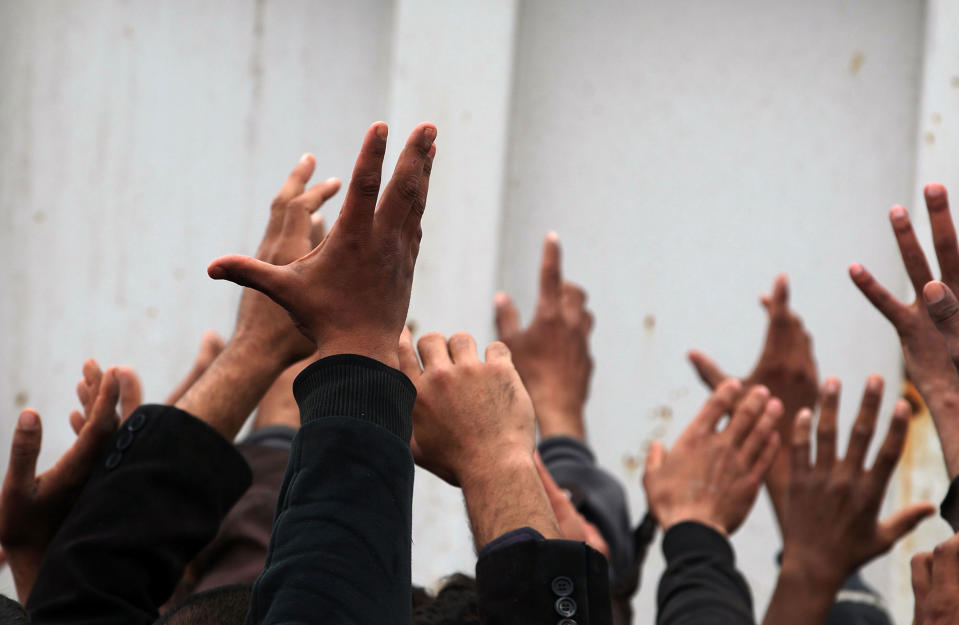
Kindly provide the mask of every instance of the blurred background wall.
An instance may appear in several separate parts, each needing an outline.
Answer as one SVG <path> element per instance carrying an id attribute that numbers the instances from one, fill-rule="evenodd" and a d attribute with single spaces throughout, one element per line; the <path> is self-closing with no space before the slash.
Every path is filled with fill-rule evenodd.
<path id="1" fill-rule="evenodd" d="M 265 0 L 197 2 L 7 0 L 0 4 L 0 244 L 2 256 L 0 450 L 6 450 L 18 410 L 35 406 L 45 420 L 44 466 L 53 462 L 74 437 L 66 422 L 84 358 L 132 366 L 142 375 L 147 401 L 160 401 L 188 368 L 203 330 L 229 335 L 240 289 L 207 279 L 204 268 L 217 254 L 254 251 L 273 195 L 304 150 L 317 155 L 317 176 L 348 178 L 363 131 L 375 119 L 391 124 L 393 158 L 413 123 L 431 119 L 440 131 L 410 315 L 420 332 L 470 330 L 482 344 L 493 339 L 491 297 L 503 288 L 531 315 L 542 235 L 553 228 L 562 238 L 566 276 L 586 286 L 597 320 L 593 343 L 596 367 L 588 413 L 588 435 L 603 465 L 624 480 L 636 521 L 646 509 L 639 483 L 646 445 L 655 438 L 672 441 L 706 396 L 683 356 L 690 347 L 705 349 L 733 372 L 746 373 L 758 353 L 765 323 L 757 298 L 783 270 L 791 276 L 794 303 L 814 336 L 821 373 L 845 380 L 845 427 L 868 372 L 887 377 L 887 418 L 902 375 L 895 333 L 848 281 L 846 266 L 855 260 L 910 297 L 885 213 L 894 202 L 908 205 L 928 241 L 919 189 L 928 180 L 959 186 L 959 6 L 947 0 L 733 0 L 615 1 Z M 459 492 L 419 471 L 414 506 L 414 581 L 428 585 L 456 570 L 471 571 L 474 559 Z M 764 497 L 734 542 L 761 614 L 774 584 L 779 537 Z M 943 495 L 947 484 L 929 422 L 917 418 L 906 461 L 913 471 L 898 476 L 888 506 Z M 899 550 L 868 568 L 867 577 L 886 593 L 900 623 L 910 620 L 909 555 L 945 536 L 945 523 L 931 519 Z M 651 622 L 662 560 L 657 549 L 650 557 L 636 601 L 637 622 Z M 322 210 L 334 217 L 336 199 Z M 13 593 L 8 576 L 0 591 Z"/>

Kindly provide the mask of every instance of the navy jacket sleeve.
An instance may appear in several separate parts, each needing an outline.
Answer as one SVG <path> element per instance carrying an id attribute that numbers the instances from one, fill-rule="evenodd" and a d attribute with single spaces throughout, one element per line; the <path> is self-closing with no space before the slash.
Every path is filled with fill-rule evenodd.
<path id="1" fill-rule="evenodd" d="M 734 553 L 727 539 L 711 528 L 696 522 L 683 522 L 672 527 L 664 534 L 663 547 L 667 568 L 661 579 L 658 591 L 657 625 L 694 625 L 714 623 L 753 625 L 754 619 L 750 590 L 742 576 L 735 568 Z"/>
<path id="2" fill-rule="evenodd" d="M 952 481 L 946 496 L 942 502 L 940 508 L 941 515 L 950 525 L 955 532 L 959 532 L 959 476 Z"/>
<path id="3" fill-rule="evenodd" d="M 410 624 L 411 620 L 411 512 L 414 465 L 409 449 L 415 388 L 405 375 L 374 360 L 354 355 L 337 355 L 320 360 L 303 371 L 294 382 L 294 393 L 300 408 L 302 425 L 294 441 L 281 492 L 265 567 L 254 586 L 247 624 L 290 623 Z"/>
<path id="4" fill-rule="evenodd" d="M 121 427 L 100 466 L 92 474 L 64 522 L 50 544 L 26 606 L 35 625 L 52 623 L 145 624 L 156 620 L 159 606 L 168 599 L 188 563 L 214 536 L 222 519 L 251 483 L 250 469 L 232 444 L 205 423 L 173 407 L 152 405 L 139 407 Z"/>

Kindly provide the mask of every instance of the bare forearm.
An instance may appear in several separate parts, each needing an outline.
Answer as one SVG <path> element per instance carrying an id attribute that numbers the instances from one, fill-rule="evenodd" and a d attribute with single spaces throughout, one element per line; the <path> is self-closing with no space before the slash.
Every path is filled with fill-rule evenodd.
<path id="1" fill-rule="evenodd" d="M 920 393 L 928 407 L 937 431 L 942 449 L 949 479 L 952 480 L 959 476 L 959 388 L 947 387 L 940 385 L 928 384 L 919 387 Z"/>
<path id="2" fill-rule="evenodd" d="M 531 527 L 548 539 L 560 537 L 558 526 L 544 488 L 540 480 L 531 454 L 518 454 L 510 459 L 485 463 L 484 472 L 465 477 L 461 482 L 477 553 L 494 539 L 510 531 L 523 527 Z"/>
<path id="3" fill-rule="evenodd" d="M 763 625 L 816 625 L 825 623 L 830 609 L 841 584 L 830 577 L 826 578 L 811 573 L 785 559 L 772 598 L 763 621 Z"/>
<path id="4" fill-rule="evenodd" d="M 239 340 L 231 340 L 220 355 L 174 405 L 178 408 L 192 414 L 218 431 L 228 440 L 233 440 L 247 418 L 278 376 L 282 373 L 285 363 L 264 347 Z"/>

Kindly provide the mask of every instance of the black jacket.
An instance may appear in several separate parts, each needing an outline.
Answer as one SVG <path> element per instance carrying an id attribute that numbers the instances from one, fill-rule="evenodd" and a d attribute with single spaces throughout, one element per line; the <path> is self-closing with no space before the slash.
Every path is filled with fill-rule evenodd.
<path id="1" fill-rule="evenodd" d="M 51 541 L 26 606 L 35 625 L 51 623 L 126 625 L 151 623 L 158 617 L 157 609 L 168 599 L 188 563 L 214 536 L 222 518 L 247 488 L 251 479 L 249 468 L 234 447 L 212 428 L 188 414 L 173 407 L 152 405 L 139 407 L 122 426 L 101 465 L 94 471 L 58 532 Z"/>

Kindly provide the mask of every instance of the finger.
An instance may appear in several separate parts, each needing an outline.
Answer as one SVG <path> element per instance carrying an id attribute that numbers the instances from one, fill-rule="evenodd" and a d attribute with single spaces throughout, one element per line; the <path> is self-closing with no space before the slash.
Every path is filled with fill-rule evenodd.
<path id="1" fill-rule="evenodd" d="M 944 186 L 938 183 L 932 183 L 925 186 L 924 191 L 924 196 L 929 216 L 935 250 L 940 268 L 944 281 L 954 284 L 959 277 L 959 247 L 955 229 L 951 216 L 947 192 Z"/>
<path id="2" fill-rule="evenodd" d="M 658 441 L 653 441 L 650 446 L 647 454 L 644 474 L 649 474 L 656 471 L 661 467 L 665 460 L 666 454 L 666 450 L 662 443 Z"/>
<path id="3" fill-rule="evenodd" d="M 912 557 L 910 564 L 912 576 L 912 586 L 917 604 L 926 596 L 931 588 L 932 582 L 932 570 L 933 554 L 930 552 L 921 552 Z"/>
<path id="4" fill-rule="evenodd" d="M 589 334 L 593 328 L 595 323 L 594 315 L 588 310 L 584 310 L 581 320 L 581 328 L 584 333 Z"/>
<path id="5" fill-rule="evenodd" d="M 754 466 L 767 446 L 769 436 L 776 428 L 783 414 L 783 404 L 778 398 L 772 398 L 767 402 L 763 413 L 752 430 L 748 435 L 742 448 L 741 454 L 747 466 Z"/>
<path id="6" fill-rule="evenodd" d="M 97 395 L 102 378 L 102 372 L 99 365 L 95 359 L 91 358 L 84 362 L 82 369 L 83 374 L 87 387 L 87 393 L 88 401 L 84 406 L 84 410 L 89 411 L 92 407 L 92 403 Z"/>
<path id="7" fill-rule="evenodd" d="M 474 339 L 470 334 L 464 332 L 460 332 L 451 336 L 448 342 L 448 347 L 450 355 L 454 364 L 461 364 L 475 362 L 479 362 L 476 343 Z"/>
<path id="8" fill-rule="evenodd" d="M 717 388 L 707 400 L 700 412 L 695 418 L 696 427 L 703 432 L 714 432 L 721 419 L 733 408 L 734 402 L 743 387 L 738 380 L 731 378 L 721 382 Z"/>
<path id="9" fill-rule="evenodd" d="M 594 549 L 602 553 L 609 561 L 610 557 L 610 548 L 601 533 L 595 525 L 587 521 L 580 515 L 583 520 L 583 525 L 586 536 L 585 542 Z"/>
<path id="10" fill-rule="evenodd" d="M 202 336 L 196 362 L 208 366 L 223 350 L 225 346 L 225 340 L 216 332 L 208 329 Z"/>
<path id="11" fill-rule="evenodd" d="M 873 374 L 869 377 L 863 395 L 859 411 L 851 432 L 844 462 L 850 470 L 858 471 L 862 469 L 863 463 L 874 432 L 883 391 L 883 380 L 881 376 Z"/>
<path id="12" fill-rule="evenodd" d="M 816 467 L 823 471 L 829 471 L 834 465 L 836 460 L 837 448 L 838 413 L 841 388 L 841 383 L 837 378 L 833 377 L 826 380 L 822 393 L 822 403 L 817 430 L 817 440 Z"/>
<path id="13" fill-rule="evenodd" d="M 936 507 L 930 503 L 917 503 L 909 506 L 895 513 L 878 524 L 877 534 L 881 542 L 882 549 L 881 553 L 887 550 L 900 539 L 910 532 L 923 520 L 936 513 Z"/>
<path id="14" fill-rule="evenodd" d="M 118 369 L 110 366 L 104 375 L 99 392 L 94 404 L 92 414 L 88 416 L 87 421 L 88 428 L 84 428 L 84 432 L 89 429 L 112 432 L 116 429 L 117 423 L 116 407 L 118 403 L 120 391 Z"/>
<path id="15" fill-rule="evenodd" d="M 772 292 L 769 296 L 764 296 L 761 300 L 770 315 L 782 314 L 788 311 L 789 292 L 788 283 L 788 276 L 785 274 L 780 274 L 775 279 Z"/>
<path id="16" fill-rule="evenodd" d="M 959 355 L 959 302 L 953 292 L 945 283 L 938 281 L 931 281 L 923 287 L 922 296 L 929 314 L 936 327 L 945 339 L 951 356 L 955 361 Z"/>
<path id="17" fill-rule="evenodd" d="M 932 566 L 932 580 L 934 584 L 942 584 L 949 583 L 953 586 L 959 578 L 959 533 L 936 546 L 933 551 Z M 918 520 L 913 525 L 918 524 Z M 931 504 L 924 504 L 928 506 Z"/>
<path id="18" fill-rule="evenodd" d="M 560 311 L 562 289 L 561 260 L 561 255 L 558 235 L 551 230 L 546 236 L 544 241 L 540 277 L 540 290 L 538 302 L 538 312 L 545 314 L 554 314 Z"/>
<path id="19" fill-rule="evenodd" d="M 505 292 L 500 291 L 494 297 L 495 320 L 498 338 L 502 338 L 510 336 L 514 334 L 520 330 L 520 324 L 519 313 L 511 299 Z"/>
<path id="20" fill-rule="evenodd" d="M 120 416 L 123 421 L 142 403 L 142 386 L 139 378 L 135 371 L 129 367 L 123 366 L 118 368 L 116 372 L 119 386 L 120 400 Z"/>
<path id="21" fill-rule="evenodd" d="M 76 441 L 60 459 L 53 469 L 68 483 L 74 483 L 85 479 L 94 463 L 98 461 L 104 449 L 110 444 L 118 426 L 118 420 L 115 408 L 119 399 L 119 386 L 116 369 L 112 367 L 105 372 L 92 414 L 88 416 L 86 425 L 78 436 Z"/>
<path id="22" fill-rule="evenodd" d="M 213 260 L 207 270 L 210 277 L 217 280 L 225 279 L 239 285 L 255 289 L 265 294 L 278 303 L 282 301 L 281 296 L 286 292 L 289 280 L 289 276 L 284 267 L 279 267 L 247 256 L 237 255 L 229 255 Z"/>
<path id="23" fill-rule="evenodd" d="M 871 473 L 877 489 L 881 492 L 885 492 L 886 487 L 893 471 L 899 461 L 905 445 L 911 411 L 909 403 L 904 400 L 899 400 L 895 406 L 892 418 L 885 438 L 876 457 Z"/>
<path id="24" fill-rule="evenodd" d="M 284 206 L 293 199 L 303 193 L 306 184 L 313 174 L 316 162 L 314 156 L 309 153 L 305 153 L 301 157 L 297 164 L 291 172 L 273 201 L 273 207 L 279 207 Z"/>
<path id="25" fill-rule="evenodd" d="M 760 483 L 764 478 L 767 472 L 772 465 L 779 451 L 781 443 L 778 432 L 772 431 L 766 436 L 765 445 L 762 449 L 761 453 L 750 471 L 750 474 L 755 483 Z"/>
<path id="26" fill-rule="evenodd" d="M 385 154 L 388 129 L 384 122 L 376 122 L 367 129 L 360 151 L 356 160 L 344 201 L 338 220 L 339 226 L 345 233 L 362 235 L 371 229 L 374 212 L 381 182 L 382 166 Z"/>
<path id="27" fill-rule="evenodd" d="M 408 326 L 404 325 L 399 341 L 398 350 L 401 371 L 414 381 L 418 378 L 422 371 L 412 343 L 412 334 Z"/>
<path id="28" fill-rule="evenodd" d="M 323 204 L 337 193 L 341 186 L 340 180 L 334 177 L 313 186 L 308 189 L 295 199 L 296 204 L 301 206 L 311 214 L 315 213 Z"/>
<path id="29" fill-rule="evenodd" d="M 445 337 L 439 333 L 433 332 L 425 335 L 420 338 L 417 345 L 420 358 L 426 371 L 432 368 L 437 367 L 448 366 L 452 364 Z"/>
<path id="30" fill-rule="evenodd" d="M 485 353 L 485 359 L 486 363 L 490 363 L 499 362 L 512 364 L 511 351 L 502 341 L 495 341 L 487 346 Z"/>
<path id="31" fill-rule="evenodd" d="M 860 264 L 854 262 L 849 269 L 849 274 L 855 284 L 878 311 L 898 329 L 903 323 L 909 312 L 908 307 L 897 299 L 878 283 L 870 273 Z"/>
<path id="32" fill-rule="evenodd" d="M 730 377 L 722 371 L 716 363 L 702 352 L 695 350 L 688 352 L 688 358 L 702 381 L 711 389 L 715 389 L 721 382 Z"/>
<path id="33" fill-rule="evenodd" d="M 85 379 L 81 379 L 77 384 L 76 391 L 77 396 L 85 412 L 89 412 L 89 408 L 92 407 L 89 390 Z"/>
<path id="34" fill-rule="evenodd" d="M 69 420 L 71 428 L 77 436 L 79 435 L 85 424 L 85 420 L 83 416 L 80 411 L 72 410 L 69 416 Z"/>
<path id="35" fill-rule="evenodd" d="M 322 242 L 326 233 L 324 216 L 320 213 L 314 213 L 311 217 L 311 233 L 310 235 L 311 243 L 314 248 Z"/>
<path id="36" fill-rule="evenodd" d="M 410 211 L 403 226 L 403 234 L 404 240 L 408 241 L 411 247 L 411 255 L 414 262 L 418 255 L 419 248 L 422 237 L 422 230 L 421 223 L 423 214 L 425 210 L 425 204 L 428 194 L 432 168 L 438 146 L 434 142 L 428 152 L 423 168 L 423 178 L 421 191 L 421 195 L 423 204 L 414 206 L 415 210 Z"/>
<path id="37" fill-rule="evenodd" d="M 921 296 L 923 286 L 934 278 L 933 277 L 920 244 L 912 226 L 908 213 L 904 207 L 897 205 L 890 210 L 889 216 L 906 270 L 917 296 Z"/>
<path id="38" fill-rule="evenodd" d="M 766 408 L 770 395 L 769 389 L 762 385 L 758 385 L 751 388 L 740 402 L 735 406 L 733 414 L 724 432 L 731 437 L 735 445 L 740 446 L 753 429 Z"/>
<path id="39" fill-rule="evenodd" d="M 4 483 L 4 490 L 10 488 L 23 491 L 32 485 L 35 478 L 36 465 L 42 443 L 42 426 L 38 413 L 30 408 L 20 413 L 15 428 L 13 436 L 9 463 Z"/>
<path id="40" fill-rule="evenodd" d="M 399 156 L 391 178 L 383 192 L 383 196 L 376 210 L 376 222 L 384 227 L 386 231 L 399 233 L 406 226 L 407 218 L 412 216 L 414 220 L 410 225 L 417 224 L 425 209 L 426 193 L 426 163 L 430 158 L 429 154 L 436 136 L 436 126 L 430 123 L 420 123 L 410 134 L 404 147 Z"/>
<path id="41" fill-rule="evenodd" d="M 558 521 L 568 518 L 576 512 L 569 499 L 553 478 L 543 463 L 538 453 L 535 453 L 534 459 L 539 476 L 542 482 L 551 506 Z"/>
<path id="42" fill-rule="evenodd" d="M 790 467 L 791 475 L 796 476 L 806 474 L 810 469 L 810 445 L 812 422 L 812 410 L 803 407 L 797 415 L 793 431 L 790 452 Z"/>
<path id="43" fill-rule="evenodd" d="M 577 285 L 564 281 L 561 286 L 562 291 L 561 302 L 564 317 L 568 325 L 574 327 L 580 326 L 585 312 L 584 307 L 587 297 L 585 291 Z"/>

